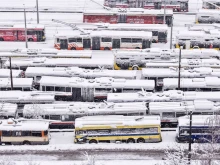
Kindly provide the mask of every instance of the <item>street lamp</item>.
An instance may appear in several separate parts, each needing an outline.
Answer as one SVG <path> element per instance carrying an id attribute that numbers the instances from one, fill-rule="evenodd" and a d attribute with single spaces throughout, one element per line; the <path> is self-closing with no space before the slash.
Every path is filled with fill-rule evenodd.
<path id="1" fill-rule="evenodd" d="M 189 137 L 189 141 L 188 154 L 188 164 L 191 164 L 191 151 L 192 137 L 191 139 L 192 133 L 192 116 L 193 112 L 191 110 L 190 112 L 190 124 Z"/>
<path id="2" fill-rule="evenodd" d="M 27 30 L 26 17 L 26 13 L 25 6 L 23 3 L 24 7 L 24 15 L 25 29 L 25 40 L 26 48 L 28 48 L 28 44 L 27 41 L 28 43 Z"/>
<path id="3" fill-rule="evenodd" d="M 38 4 L 38 0 L 36 0 L 36 4 L 37 14 L 37 24 L 39 24 L 39 11 Z"/>
<path id="4" fill-rule="evenodd" d="M 178 90 L 180 90 L 180 85 L 181 71 L 181 52 L 182 46 L 180 46 L 179 53 L 179 67 L 178 80 Z"/>

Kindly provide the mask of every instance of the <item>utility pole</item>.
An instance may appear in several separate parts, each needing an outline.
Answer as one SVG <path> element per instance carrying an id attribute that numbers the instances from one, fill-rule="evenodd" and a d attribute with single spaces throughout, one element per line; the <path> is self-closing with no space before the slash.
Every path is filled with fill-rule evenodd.
<path id="1" fill-rule="evenodd" d="M 39 11 L 38 4 L 38 0 L 36 0 L 36 4 L 37 14 L 37 24 L 39 24 Z"/>
<path id="2" fill-rule="evenodd" d="M 164 0 L 164 15 L 163 24 L 166 24 L 166 1 Z"/>
<path id="3" fill-rule="evenodd" d="M 13 90 L 13 79 L 12 72 L 11 61 L 11 57 L 9 57 L 10 67 L 10 74 L 11 86 L 11 90 Z"/>
<path id="4" fill-rule="evenodd" d="M 180 80 L 181 74 L 180 76 L 181 68 L 181 48 L 180 46 L 179 53 L 179 68 L 178 81 L 178 90 L 180 90 Z"/>
<path id="5" fill-rule="evenodd" d="M 24 14 L 25 28 L 25 40 L 26 48 L 28 48 L 28 43 L 27 32 L 27 28 L 26 19 L 26 15 L 25 4 L 24 6 Z"/>
<path id="6" fill-rule="evenodd" d="M 189 142 L 188 155 L 188 164 L 190 165 L 191 163 L 191 149 L 192 137 L 191 139 L 192 131 L 192 113 L 193 113 L 191 110 L 190 115 L 190 124 L 189 137 Z"/>
<path id="7" fill-rule="evenodd" d="M 173 17 L 172 19 L 171 22 L 172 20 L 171 24 L 171 28 L 170 41 L 170 49 L 172 49 L 172 44 L 173 30 Z"/>

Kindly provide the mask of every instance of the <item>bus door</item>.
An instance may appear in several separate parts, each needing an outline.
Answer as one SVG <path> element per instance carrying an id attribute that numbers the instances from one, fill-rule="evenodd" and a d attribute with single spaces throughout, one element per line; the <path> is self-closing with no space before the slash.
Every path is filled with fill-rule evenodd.
<path id="1" fill-rule="evenodd" d="M 40 41 L 44 41 L 45 40 L 43 31 L 36 31 L 37 39 L 38 43 Z"/>
<path id="2" fill-rule="evenodd" d="M 83 39 L 83 48 L 86 49 L 90 49 L 91 47 L 91 40 L 89 39 Z"/>
<path id="3" fill-rule="evenodd" d="M 82 101 L 81 92 L 81 88 L 72 88 L 72 101 Z"/>
<path id="4" fill-rule="evenodd" d="M 150 48 L 151 46 L 151 41 L 147 40 L 143 40 L 142 43 L 142 49 Z"/>
<path id="5" fill-rule="evenodd" d="M 120 39 L 113 39 L 113 41 L 112 48 L 115 49 L 120 49 Z"/>
<path id="6" fill-rule="evenodd" d="M 126 14 L 119 14 L 118 17 L 118 23 L 127 23 L 127 18 Z"/>
<path id="7" fill-rule="evenodd" d="M 92 50 L 100 50 L 100 37 L 93 37 L 92 40 Z"/>
<path id="8" fill-rule="evenodd" d="M 159 2 L 155 2 L 154 4 L 154 8 L 157 9 L 161 9 L 161 4 L 163 3 Z"/>
<path id="9" fill-rule="evenodd" d="M 161 43 L 166 43 L 167 41 L 167 33 L 165 32 L 158 32 L 158 42 Z"/>
<path id="10" fill-rule="evenodd" d="M 68 49 L 68 43 L 67 39 L 60 39 L 60 49 Z"/>
<path id="11" fill-rule="evenodd" d="M 172 22 L 172 16 L 166 16 L 166 24 L 169 26 L 171 26 Z"/>

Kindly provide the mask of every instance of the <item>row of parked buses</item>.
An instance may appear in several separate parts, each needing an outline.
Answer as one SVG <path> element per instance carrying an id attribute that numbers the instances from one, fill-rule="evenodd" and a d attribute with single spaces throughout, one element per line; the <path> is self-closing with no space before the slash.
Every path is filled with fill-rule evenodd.
<path id="1" fill-rule="evenodd" d="M 166 4 L 166 9 L 173 9 L 174 12 L 188 12 L 188 0 L 169 0 L 165 1 L 161 0 L 125 0 L 105 0 L 104 3 L 105 6 L 113 8 L 137 8 L 154 9 L 163 9 L 165 6 Z"/>

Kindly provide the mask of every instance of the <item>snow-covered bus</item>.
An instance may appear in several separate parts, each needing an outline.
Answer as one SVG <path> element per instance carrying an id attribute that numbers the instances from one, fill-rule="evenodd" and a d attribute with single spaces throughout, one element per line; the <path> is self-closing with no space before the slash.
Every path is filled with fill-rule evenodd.
<path id="1" fill-rule="evenodd" d="M 220 102 L 214 102 L 206 100 L 196 100 L 194 101 L 172 102 L 150 102 L 148 108 L 148 110 L 149 114 L 154 115 L 160 115 L 161 119 L 161 127 L 176 127 L 178 124 L 178 118 L 182 116 L 189 115 L 192 111 L 193 113 L 193 115 L 209 115 L 220 114 Z"/>
<path id="2" fill-rule="evenodd" d="M 149 102 L 175 102 L 186 101 L 203 100 L 207 100 L 216 102 L 220 102 L 220 92 L 216 91 L 212 92 L 208 92 L 188 91 L 172 90 L 168 90 L 170 91 L 157 92 L 153 93 L 154 92 L 145 92 L 145 91 L 133 93 L 108 93 L 107 97 L 107 101 L 110 102 L 144 102 L 142 101 Z"/>
<path id="3" fill-rule="evenodd" d="M 156 27 L 155 24 L 144 24 L 140 26 L 139 24 L 122 24 L 124 23 L 116 24 L 112 24 L 106 23 L 104 24 L 100 24 L 96 25 L 96 24 L 92 26 L 87 25 L 83 25 L 82 28 L 86 30 L 106 30 L 113 31 L 111 30 L 118 31 L 141 31 L 152 32 L 152 38 L 153 38 L 152 42 L 155 43 L 167 43 L 167 39 L 168 27 L 166 24 L 158 24 Z"/>
<path id="4" fill-rule="evenodd" d="M 219 114 L 217 115 L 193 115 L 192 117 L 191 136 L 190 138 L 190 117 L 189 115 L 181 117 L 179 117 L 178 122 L 178 126 L 176 131 L 177 133 L 175 138 L 177 142 L 189 142 L 190 139 L 192 142 L 201 143 L 220 143 L 219 125 L 219 121 L 220 117 Z"/>
<path id="5" fill-rule="evenodd" d="M 49 122 L 41 121 L 27 121 L 29 120 L 23 121 L 19 121 L 11 118 L 9 119 L 0 121 L 0 144 L 10 144 L 14 145 L 18 144 L 29 145 L 34 145 L 38 144 L 43 145 L 49 144 L 49 139 L 50 141 L 49 134 Z"/>
<path id="6" fill-rule="evenodd" d="M 10 69 L 0 69 L 0 78 L 10 78 Z M 12 77 L 15 78 L 19 78 L 24 77 L 24 72 L 21 70 L 14 70 L 13 68 L 12 73 Z"/>
<path id="7" fill-rule="evenodd" d="M 137 71 L 119 70 L 98 69 L 93 69 L 95 70 L 89 69 L 85 69 L 77 67 L 57 67 L 53 68 L 47 67 L 28 67 L 25 72 L 25 77 L 34 79 L 35 84 L 38 83 L 38 82 L 42 76 L 48 76 L 67 77 L 78 77 L 92 79 L 92 78 L 107 77 L 119 78 L 132 79 L 136 79 L 137 75 Z"/>
<path id="8" fill-rule="evenodd" d="M 90 33 L 86 34 L 82 34 L 81 32 L 75 31 L 71 33 L 59 33 L 55 35 L 54 47 L 59 50 L 63 49 L 70 50 L 83 50 L 87 49 L 96 50 L 102 50 L 123 49 L 142 49 L 149 48 L 151 47 L 152 39 L 152 34 L 151 32 L 141 31 L 109 31 L 103 30 L 101 31 L 91 31 Z"/>
<path id="9" fill-rule="evenodd" d="M 13 90 L 28 91 L 32 90 L 33 88 L 33 79 L 31 78 L 13 78 Z M 0 91 L 2 91 L 11 90 L 11 79 L 9 78 L 0 78 Z"/>
<path id="10" fill-rule="evenodd" d="M 48 58 L 30 58 L 26 59 L 20 59 L 12 60 L 11 63 L 11 68 L 15 69 L 19 69 L 26 70 L 27 67 L 72 67 L 91 68 L 98 68 L 113 69 L 114 65 L 114 61 L 112 60 L 94 59 L 93 58 L 89 59 L 76 59 L 68 58 L 70 59 L 62 58 L 52 58 L 54 59 Z M 10 63 L 8 59 L 4 64 L 5 69 L 10 67 Z"/>
<path id="11" fill-rule="evenodd" d="M 75 124 L 75 136 L 74 143 L 85 143 L 114 142 L 136 143 L 157 142 L 162 142 L 160 123 L 160 116 L 118 116 L 112 115 L 110 116 L 89 116 L 76 119 Z"/>
<path id="12" fill-rule="evenodd" d="M 140 80 L 134 79 L 136 80 L 117 79 L 106 77 L 91 79 L 85 79 L 77 77 L 54 77 L 42 76 L 41 80 L 39 82 L 41 91 L 45 91 L 68 92 L 72 93 L 72 100 L 75 101 L 97 101 L 104 100 L 107 98 L 107 94 L 110 93 L 118 93 L 135 92 L 140 90 L 143 89 L 147 91 L 154 91 L 155 85 L 155 84 L 154 80 Z"/>
<path id="13" fill-rule="evenodd" d="M 34 104 L 38 103 L 39 104 L 48 103 L 53 103 L 55 100 L 55 93 L 50 92 L 34 91 L 14 91 L 8 90 L 10 91 L 1 91 L 0 94 L 0 102 L 14 103 L 21 104 Z"/>
<path id="14" fill-rule="evenodd" d="M 165 4 L 163 0 L 127 0 L 105 0 L 104 3 L 105 6 L 113 8 L 137 8 L 154 9 L 163 9 L 165 6 Z M 166 9 L 173 9 L 174 12 L 188 12 L 188 1 L 190 0 L 167 0 L 166 3 Z"/>
<path id="15" fill-rule="evenodd" d="M 144 9 L 128 8 L 130 9 L 122 9 L 102 10 L 88 10 L 84 11 L 83 16 L 83 22 L 86 23 L 106 23 L 115 24 L 120 23 L 139 24 L 163 24 L 164 18 L 164 10 L 158 10 L 150 9 L 152 10 Z M 173 19 L 173 11 L 167 9 L 166 12 L 165 23 L 169 26 L 171 26 Z"/>
<path id="16" fill-rule="evenodd" d="M 2 119 L 15 118 L 16 116 L 17 108 L 18 108 L 17 104 L 14 104 L 2 102 L 1 104 L 0 102 L 0 119 Z"/>
<path id="17" fill-rule="evenodd" d="M 149 49 L 140 50 L 120 51 L 114 51 L 115 60 L 114 69 L 118 70 L 120 69 L 124 69 L 135 70 L 144 68 L 146 64 L 149 60 L 160 62 L 160 60 L 165 63 L 168 62 L 173 59 L 175 60 L 179 58 L 179 54 L 180 50 L 178 49 L 166 49 L 153 48 Z M 217 50 L 211 49 L 195 49 L 191 50 L 182 50 L 181 53 L 181 58 L 186 59 L 201 59 L 220 58 L 220 55 Z"/>
<path id="18" fill-rule="evenodd" d="M 218 0 L 203 0 L 202 8 L 205 9 L 215 9 L 219 10 L 220 8 L 220 1 Z"/>
<path id="19" fill-rule="evenodd" d="M 146 112 L 147 108 L 145 104 L 146 103 L 104 103 L 84 102 L 67 102 L 69 103 L 61 104 L 29 104 L 24 106 L 23 113 L 23 117 L 32 119 L 32 118 L 36 119 L 43 118 L 41 119 L 53 120 L 50 124 L 50 129 L 73 129 L 74 127 L 75 119 L 81 117 L 86 116 L 107 115 L 119 115 L 132 116 L 136 115 L 137 116 L 141 116 L 146 115 Z"/>
<path id="20" fill-rule="evenodd" d="M 210 23 L 208 24 L 216 23 L 220 23 L 220 19 L 219 10 L 202 9 L 201 9 L 196 13 L 195 21 L 197 24 L 202 23 Z"/>

